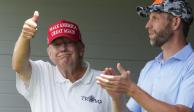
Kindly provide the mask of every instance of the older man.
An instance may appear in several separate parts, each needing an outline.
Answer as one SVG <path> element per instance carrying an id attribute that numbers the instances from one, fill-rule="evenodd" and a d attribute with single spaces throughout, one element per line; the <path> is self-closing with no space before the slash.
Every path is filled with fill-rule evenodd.
<path id="1" fill-rule="evenodd" d="M 84 51 L 85 47 L 83 42 L 81 39 L 81 35 L 78 26 L 74 23 L 69 21 L 63 20 L 57 22 L 51 25 L 48 30 L 48 36 L 47 40 L 48 44 L 48 55 L 53 64 L 41 60 L 33 61 L 30 58 L 30 42 L 33 38 L 36 32 L 37 23 L 39 16 L 39 14 L 36 10 L 33 17 L 25 21 L 22 31 L 16 43 L 13 54 L 12 64 L 13 70 L 17 71 L 17 80 L 16 78 L 17 85 L 17 89 L 19 93 L 23 95 L 30 104 L 32 112 L 111 112 L 112 107 L 111 104 L 111 97 L 98 85 L 96 83 L 95 77 L 102 72 L 95 70 L 91 68 L 88 62 L 83 61 Z"/>

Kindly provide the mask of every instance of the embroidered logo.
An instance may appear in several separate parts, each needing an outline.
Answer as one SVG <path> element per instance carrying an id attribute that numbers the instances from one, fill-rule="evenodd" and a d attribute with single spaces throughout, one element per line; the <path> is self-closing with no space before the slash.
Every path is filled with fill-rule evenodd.
<path id="1" fill-rule="evenodd" d="M 100 100 L 96 99 L 93 95 L 91 95 L 87 97 L 85 96 L 81 96 L 81 98 L 84 102 L 85 101 L 92 103 L 96 103 L 101 104 L 102 102 L 102 100 Z"/>

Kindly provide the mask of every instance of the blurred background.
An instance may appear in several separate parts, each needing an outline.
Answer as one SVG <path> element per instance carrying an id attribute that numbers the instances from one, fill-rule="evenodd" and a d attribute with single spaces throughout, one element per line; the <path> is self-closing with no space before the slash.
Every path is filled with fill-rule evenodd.
<path id="1" fill-rule="evenodd" d="M 86 46 L 85 59 L 90 62 L 92 67 L 98 69 L 103 70 L 104 67 L 115 67 L 117 62 L 119 62 L 127 69 L 132 70 L 132 78 L 136 83 L 141 69 L 145 63 L 155 57 L 160 52 L 160 48 L 155 48 L 150 46 L 145 26 L 147 19 L 137 16 L 136 11 L 136 7 L 141 4 L 142 6 L 151 4 L 152 0 L 14 0 L 0 0 L 0 112 L 30 112 L 30 108 L 28 102 L 16 91 L 15 82 L 15 72 L 11 68 L 11 59 L 14 46 L 25 20 L 32 17 L 34 11 L 38 10 L 40 14 L 38 25 L 38 31 L 36 37 L 32 40 L 31 49 L 32 60 L 41 59 L 45 61 L 49 61 L 48 59 L 46 50 L 47 46 L 47 30 L 48 26 L 62 19 L 72 21 L 78 24 L 82 34 L 82 38 Z M 192 24 L 188 39 L 194 46 L 194 26 Z M 194 0 L 188 0 L 194 9 Z"/>

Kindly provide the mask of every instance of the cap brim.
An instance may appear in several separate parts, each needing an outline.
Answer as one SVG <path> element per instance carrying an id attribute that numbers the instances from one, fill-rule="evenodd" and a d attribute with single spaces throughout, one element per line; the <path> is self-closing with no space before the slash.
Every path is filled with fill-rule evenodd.
<path id="1" fill-rule="evenodd" d="M 148 17 L 151 12 L 165 12 L 163 8 L 163 5 L 157 4 L 154 4 L 150 5 L 146 7 L 139 6 L 136 8 L 137 12 L 138 15 L 142 17 Z"/>
<path id="2" fill-rule="evenodd" d="M 81 43 L 81 40 L 77 40 L 71 37 L 73 36 L 69 35 L 61 34 L 63 35 L 59 35 L 55 37 L 51 40 L 50 39 L 50 43 L 47 44 L 49 45 L 56 39 L 60 38 L 64 38 L 75 42 L 79 42 L 80 41 Z"/>
<path id="3" fill-rule="evenodd" d="M 136 9 L 138 15 L 142 17 L 148 17 L 149 13 L 150 13 L 150 9 L 147 7 L 138 6 Z"/>

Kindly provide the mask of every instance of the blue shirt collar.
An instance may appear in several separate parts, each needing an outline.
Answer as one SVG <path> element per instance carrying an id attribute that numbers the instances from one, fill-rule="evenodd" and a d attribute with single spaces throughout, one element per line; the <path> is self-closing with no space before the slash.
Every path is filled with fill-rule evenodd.
<path id="1" fill-rule="evenodd" d="M 190 43 L 188 44 L 180 50 L 178 52 L 168 59 L 168 60 L 172 59 L 181 60 L 185 60 L 190 56 L 193 51 L 191 44 Z M 155 58 L 156 61 L 161 61 L 163 56 L 163 52 L 162 52 L 156 57 Z"/>

